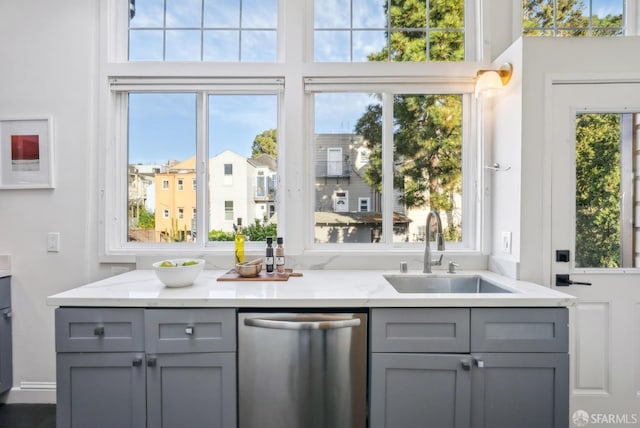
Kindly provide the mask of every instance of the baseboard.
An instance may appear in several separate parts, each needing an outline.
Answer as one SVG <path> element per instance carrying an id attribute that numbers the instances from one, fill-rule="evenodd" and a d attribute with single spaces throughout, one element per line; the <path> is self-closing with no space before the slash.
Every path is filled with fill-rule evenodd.
<path id="1" fill-rule="evenodd" d="M 15 386 L 2 397 L 2 401 L 9 404 L 18 403 L 41 404 L 56 404 L 56 382 L 21 382 L 19 386 Z"/>

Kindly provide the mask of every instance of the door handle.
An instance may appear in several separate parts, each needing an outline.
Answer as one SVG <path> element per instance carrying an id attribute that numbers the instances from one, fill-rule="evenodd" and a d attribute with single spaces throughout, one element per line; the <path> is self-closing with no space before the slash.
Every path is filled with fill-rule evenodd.
<path id="1" fill-rule="evenodd" d="M 471 363 L 467 360 L 462 360 L 461 362 L 461 366 L 463 370 L 468 371 L 471 369 Z"/>
<path id="2" fill-rule="evenodd" d="M 585 285 L 589 286 L 593 284 L 589 282 L 572 281 L 569 275 L 567 274 L 556 274 L 556 286 L 568 286 L 573 284 L 578 285 Z"/>
<path id="3" fill-rule="evenodd" d="M 298 330 L 325 330 L 355 327 L 361 324 L 360 319 L 354 318 L 342 318 L 329 315 L 312 315 L 271 318 L 248 318 L 244 320 L 244 324 L 248 326 L 273 329 Z"/>

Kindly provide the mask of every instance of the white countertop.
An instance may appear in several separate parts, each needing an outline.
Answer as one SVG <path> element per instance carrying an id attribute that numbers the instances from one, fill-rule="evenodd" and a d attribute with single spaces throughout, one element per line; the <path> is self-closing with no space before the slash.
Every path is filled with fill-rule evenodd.
<path id="1" fill-rule="evenodd" d="M 481 294 L 465 294 L 437 293 L 421 294 L 399 293 L 383 278 L 383 274 L 399 274 L 399 271 L 383 271 L 305 270 L 302 277 L 292 277 L 285 281 L 215 281 L 226 271 L 218 270 L 204 270 L 191 287 L 175 288 L 165 287 L 157 278 L 153 270 L 135 270 L 76 288 L 48 297 L 47 304 L 51 306 L 145 307 L 267 307 L 290 308 L 315 307 L 434 307 L 459 306 L 492 307 L 505 306 L 509 307 L 524 306 L 569 306 L 573 304 L 574 297 L 533 283 L 513 280 L 488 271 L 461 271 L 455 274 L 437 273 L 433 275 L 480 275 L 514 292 L 511 293 Z M 417 270 L 408 274 L 418 274 Z"/>
<path id="2" fill-rule="evenodd" d="M 9 270 L 6 270 L 0 269 L 0 278 L 7 277 L 5 276 L 10 276 L 11 274 Z"/>

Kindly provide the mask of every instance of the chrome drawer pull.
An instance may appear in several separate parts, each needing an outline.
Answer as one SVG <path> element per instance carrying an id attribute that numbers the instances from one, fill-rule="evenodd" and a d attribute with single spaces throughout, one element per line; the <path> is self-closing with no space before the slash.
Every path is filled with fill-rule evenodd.
<path id="1" fill-rule="evenodd" d="M 188 335 L 193 335 L 194 333 L 194 327 L 190 326 L 185 328 L 185 334 Z"/>
<path id="2" fill-rule="evenodd" d="M 97 336 L 104 336 L 104 328 L 105 327 L 102 326 L 94 328 L 94 335 Z"/>

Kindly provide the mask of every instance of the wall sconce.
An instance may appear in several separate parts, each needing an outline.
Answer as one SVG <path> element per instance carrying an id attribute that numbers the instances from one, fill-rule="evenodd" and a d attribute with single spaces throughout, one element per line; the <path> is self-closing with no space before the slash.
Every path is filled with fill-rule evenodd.
<path id="1" fill-rule="evenodd" d="M 506 63 L 496 70 L 479 70 L 477 73 L 477 77 L 475 89 L 475 97 L 478 98 L 480 97 L 489 98 L 497 94 L 502 91 L 504 86 L 509 82 L 512 75 L 513 69 L 512 65 L 510 63 Z"/>

